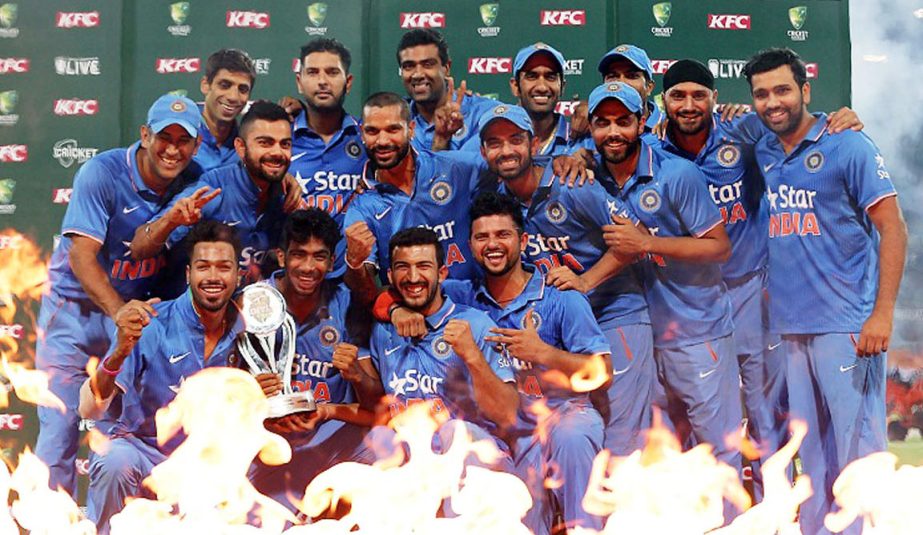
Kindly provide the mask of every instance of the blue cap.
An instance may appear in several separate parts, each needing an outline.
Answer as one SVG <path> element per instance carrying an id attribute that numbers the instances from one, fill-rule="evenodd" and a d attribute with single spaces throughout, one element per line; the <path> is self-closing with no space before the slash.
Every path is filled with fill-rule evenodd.
<path id="1" fill-rule="evenodd" d="M 154 133 L 158 133 L 171 124 L 177 124 L 183 127 L 190 136 L 196 137 L 201 123 L 201 114 L 195 102 L 188 98 L 169 94 L 165 94 L 157 99 L 148 111 L 147 123 Z"/>
<path id="2" fill-rule="evenodd" d="M 487 126 L 495 120 L 504 119 L 509 121 L 519 128 L 532 134 L 534 134 L 532 122 L 524 108 L 516 105 L 503 104 L 501 103 L 481 115 L 478 122 L 478 126 L 479 132 L 483 133 Z"/>
<path id="3" fill-rule="evenodd" d="M 565 60 L 562 54 L 554 48 L 542 42 L 537 42 L 518 51 L 514 61 L 514 67 L 513 72 L 515 77 L 533 55 L 544 52 L 550 54 L 558 64 L 560 71 L 563 77 L 565 66 Z"/>
<path id="4" fill-rule="evenodd" d="M 600 73 L 605 76 L 608 66 L 615 58 L 622 57 L 628 60 L 638 68 L 646 73 L 648 80 L 653 80 L 653 71 L 651 62 L 645 50 L 630 44 L 623 44 L 617 46 L 604 55 L 600 61 L 598 67 Z"/>
<path id="5" fill-rule="evenodd" d="M 632 87 L 627 84 L 620 82 L 608 82 L 596 87 L 589 95 L 588 104 L 588 111 L 591 116 L 597 107 L 605 100 L 609 98 L 613 98 L 619 100 L 631 113 L 639 113 L 642 109 L 642 101 L 638 92 Z"/>

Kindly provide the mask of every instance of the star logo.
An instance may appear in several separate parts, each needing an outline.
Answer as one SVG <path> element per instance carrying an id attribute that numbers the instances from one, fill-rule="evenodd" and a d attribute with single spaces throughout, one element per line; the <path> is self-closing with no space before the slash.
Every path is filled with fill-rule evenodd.
<path id="1" fill-rule="evenodd" d="M 770 203 L 772 209 L 777 209 L 777 202 L 778 194 L 774 192 L 770 189 L 767 189 L 767 197 Z"/>
<path id="2" fill-rule="evenodd" d="M 296 172 L 295 178 L 301 188 L 303 193 L 306 194 L 308 193 L 308 185 L 313 179 L 313 177 L 309 177 L 305 178 L 302 177 L 299 170 L 299 172 Z"/>
<path id="3" fill-rule="evenodd" d="M 393 391 L 395 395 L 399 395 L 401 396 L 405 395 L 404 387 L 407 380 L 406 378 L 399 378 L 396 373 L 392 372 L 392 377 L 388 383 L 388 387 Z"/>
<path id="4" fill-rule="evenodd" d="M 877 166 L 880 168 L 884 167 L 885 163 L 883 156 L 879 153 L 880 154 L 876 154 L 875 159 Z"/>

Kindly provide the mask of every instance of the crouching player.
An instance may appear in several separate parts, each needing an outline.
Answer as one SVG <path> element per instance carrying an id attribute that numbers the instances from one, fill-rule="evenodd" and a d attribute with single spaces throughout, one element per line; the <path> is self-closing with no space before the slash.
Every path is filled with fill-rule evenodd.
<path id="1" fill-rule="evenodd" d="M 365 322 L 357 321 L 355 311 L 351 306 L 350 292 L 345 284 L 324 280 L 334 264 L 334 253 L 340 234 L 338 225 L 326 211 L 314 208 L 293 212 L 283 225 L 279 262 L 285 269 L 276 272 L 266 282 L 281 292 L 296 325 L 295 358 L 292 378 L 294 391 L 310 390 L 317 404 L 316 412 L 294 414 L 268 421 L 267 428 L 286 437 L 292 446 L 292 460 L 283 466 L 269 466 L 255 460 L 249 475 L 254 487 L 293 510 L 304 494 L 306 486 L 316 475 L 337 463 L 350 460 L 371 462 L 370 454 L 363 446 L 363 439 L 372 419 L 372 412 L 381 395 L 381 386 L 359 366 L 372 366 L 367 359 L 360 363 L 356 326 Z M 282 392 L 282 379 L 274 373 L 256 376 L 268 398 Z"/>

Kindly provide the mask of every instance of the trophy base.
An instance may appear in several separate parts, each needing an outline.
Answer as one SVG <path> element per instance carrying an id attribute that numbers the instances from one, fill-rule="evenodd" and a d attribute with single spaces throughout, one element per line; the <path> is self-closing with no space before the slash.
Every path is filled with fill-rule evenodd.
<path id="1" fill-rule="evenodd" d="M 316 410 L 316 404 L 311 393 L 309 391 L 286 394 L 281 394 L 268 398 L 269 405 L 269 409 L 267 418 L 277 418 L 299 412 L 312 412 Z"/>

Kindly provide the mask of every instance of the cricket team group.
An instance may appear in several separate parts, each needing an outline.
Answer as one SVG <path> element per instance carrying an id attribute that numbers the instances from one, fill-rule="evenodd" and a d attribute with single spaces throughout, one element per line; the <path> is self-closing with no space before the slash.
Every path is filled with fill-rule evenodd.
<path id="1" fill-rule="evenodd" d="M 253 462 L 248 476 L 256 488 L 293 510 L 313 477 L 340 461 L 373 462 L 402 448 L 387 420 L 424 400 L 444 422 L 432 441 L 435 452 L 447 451 L 459 430 L 495 443 L 502 455 L 493 461 L 468 460 L 522 478 L 535 503 L 522 522 L 537 535 L 575 526 L 601 530 L 605 521 L 582 507 L 593 460 L 603 448 L 620 457 L 641 448 L 655 418 L 674 431 L 684 448 L 709 443 L 718 459 L 741 471 L 741 436 L 755 444 L 761 457 L 750 460 L 756 500 L 763 494 L 759 464 L 786 442 L 792 418 L 809 425 L 798 455 L 815 493 L 798 511 L 804 534 L 826 533 L 824 515 L 835 509 L 831 485 L 848 462 L 885 448 L 885 360 L 906 249 L 907 231 L 884 159 L 853 111 L 810 112 L 811 90 L 801 58 L 789 49 L 768 49 L 753 56 L 745 67 L 754 112 L 719 104 L 712 72 L 695 59 L 677 60 L 662 77 L 660 109 L 647 52 L 630 44 L 616 46 L 598 62 L 599 84 L 569 118 L 554 112 L 566 85 L 563 55 L 547 43 L 534 43 L 517 52 L 509 85 L 515 105 L 480 97 L 452 79 L 448 44 L 438 31 L 417 28 L 404 34 L 395 53 L 406 95 L 380 91 L 367 97 L 357 117 L 342 107 L 353 83 L 350 51 L 333 38 L 316 38 L 300 48 L 299 99 L 259 100 L 253 61 L 242 50 L 222 49 L 209 56 L 201 83 L 204 105 L 167 93 L 152 103 L 136 143 L 99 154 L 78 170 L 41 305 L 37 361 L 68 410 L 41 408 L 37 454 L 51 468 L 51 485 L 75 493 L 79 423 L 88 420 L 111 439 L 107 451 L 90 456 L 88 514 L 103 534 L 129 497 L 148 495 L 142 481 L 184 438 L 158 443 L 154 414 L 173 400 L 184 379 L 206 367 L 246 367 L 237 345 L 247 326 L 236 299 L 246 284 L 271 285 L 282 295 L 296 328 L 290 385 L 276 372 L 255 375 L 267 398 L 296 390 L 312 392 L 317 410 L 266 419 L 265 426 L 290 441 L 293 460 L 279 467 Z M 726 522 L 740 512 L 726 504 Z"/>

